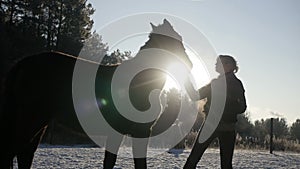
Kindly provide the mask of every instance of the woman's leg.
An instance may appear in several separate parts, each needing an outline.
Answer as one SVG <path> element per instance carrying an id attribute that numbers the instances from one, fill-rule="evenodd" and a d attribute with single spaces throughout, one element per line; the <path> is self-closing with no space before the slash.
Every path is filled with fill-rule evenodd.
<path id="1" fill-rule="evenodd" d="M 232 160 L 234 149 L 236 136 L 236 132 L 234 131 L 227 131 L 225 132 L 219 132 L 219 140 L 220 148 L 221 164 L 221 168 L 224 169 L 232 169 Z"/>
<path id="2" fill-rule="evenodd" d="M 132 138 L 132 147 L 134 160 L 135 168 L 138 169 L 146 169 L 147 167 L 146 156 L 147 158 L 147 149 L 149 138 Z"/>
<path id="3" fill-rule="evenodd" d="M 199 132 L 196 140 L 195 141 L 194 145 L 190 154 L 184 166 L 184 169 L 192 169 L 196 168 L 197 164 L 201 158 L 203 154 L 207 148 L 213 140 L 215 137 L 216 139 L 216 133 L 213 133 L 211 137 L 206 141 L 203 143 L 199 143 L 198 138 L 200 134 L 200 132 Z"/>

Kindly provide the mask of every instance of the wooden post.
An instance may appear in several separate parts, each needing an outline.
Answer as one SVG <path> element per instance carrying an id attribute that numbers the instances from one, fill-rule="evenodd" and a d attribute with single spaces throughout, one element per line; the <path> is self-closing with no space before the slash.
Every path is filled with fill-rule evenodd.
<path id="1" fill-rule="evenodd" d="M 270 154 L 274 153 L 273 152 L 273 118 L 271 118 L 270 125 Z"/>

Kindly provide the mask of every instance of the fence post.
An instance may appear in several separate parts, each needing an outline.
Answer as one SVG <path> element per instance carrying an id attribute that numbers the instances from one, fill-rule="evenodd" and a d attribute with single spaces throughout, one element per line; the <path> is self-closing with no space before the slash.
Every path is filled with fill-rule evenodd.
<path id="1" fill-rule="evenodd" d="M 271 118 L 270 121 L 270 154 L 274 153 L 273 152 L 273 118 Z"/>

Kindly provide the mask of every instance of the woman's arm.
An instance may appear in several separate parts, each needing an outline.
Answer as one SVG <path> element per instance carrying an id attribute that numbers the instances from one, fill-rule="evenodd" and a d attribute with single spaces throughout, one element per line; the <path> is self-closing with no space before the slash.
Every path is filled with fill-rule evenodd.
<path id="1" fill-rule="evenodd" d="M 185 84 L 185 88 L 191 100 L 194 101 L 200 100 L 199 92 L 196 90 L 194 88 L 192 84 L 188 79 L 187 82 Z"/>
<path id="2" fill-rule="evenodd" d="M 191 99 L 191 100 L 195 101 L 203 99 L 209 97 L 211 93 L 211 84 L 209 84 L 197 90 L 195 90 L 191 82 L 189 81 L 188 80 L 185 84 L 185 88 L 188 94 Z"/>

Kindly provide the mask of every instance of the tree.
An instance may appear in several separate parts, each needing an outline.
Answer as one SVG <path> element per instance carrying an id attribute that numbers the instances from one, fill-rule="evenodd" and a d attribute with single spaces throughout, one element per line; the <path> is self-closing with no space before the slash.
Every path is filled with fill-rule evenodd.
<path id="1" fill-rule="evenodd" d="M 300 119 L 297 119 L 292 125 L 290 129 L 290 131 L 292 138 L 297 139 L 299 142 L 300 138 Z"/>
<path id="2" fill-rule="evenodd" d="M 269 132 L 266 127 L 266 123 L 264 119 L 259 120 L 261 121 L 257 120 L 254 122 L 253 135 L 253 136 L 258 139 L 260 143 L 263 143 L 265 139 L 266 135 L 267 136 Z"/>
<path id="3" fill-rule="evenodd" d="M 260 121 L 255 121 L 254 130 L 254 136 L 260 139 L 260 140 L 264 140 L 265 137 L 270 134 L 270 128 L 271 120 L 269 119 L 263 120 L 263 119 Z M 288 128 L 286 120 L 283 118 L 275 118 L 273 121 L 273 133 L 276 138 L 285 138 L 287 137 L 289 133 L 288 132 Z"/>
<path id="4" fill-rule="evenodd" d="M 242 138 L 245 138 L 247 135 L 248 137 L 253 135 L 253 129 L 254 127 L 249 118 L 249 114 L 251 113 L 248 112 L 238 115 L 238 120 L 236 126 L 237 131 Z"/>
<path id="5" fill-rule="evenodd" d="M 97 62 L 101 62 L 102 65 L 110 65 L 119 64 L 126 60 L 130 59 L 132 58 L 131 53 L 130 51 L 126 51 L 122 52 L 118 49 L 110 54 L 108 54 L 109 47 L 108 47 L 107 43 L 104 43 L 102 37 L 102 36 L 95 32 L 93 32 L 92 36 L 88 39 L 86 41 L 81 51 L 80 55 L 86 59 Z"/>
<path id="6" fill-rule="evenodd" d="M 122 52 L 118 49 L 114 51 L 110 54 L 105 55 L 101 63 L 101 64 L 105 65 L 118 64 L 122 63 L 124 61 L 132 58 L 131 53 L 130 51 L 126 51 Z"/>
<path id="7" fill-rule="evenodd" d="M 90 3 L 89 5 L 86 0 L 60 0 L 60 2 L 56 1 L 57 3 L 56 8 L 60 11 L 56 11 L 57 15 L 55 16 L 55 20 L 52 20 L 55 24 L 57 31 L 53 38 L 50 40 L 53 40 L 55 45 L 54 49 L 67 53 L 75 55 L 78 55 L 86 39 L 87 39 L 91 36 L 91 32 L 93 24 L 94 23 L 91 17 L 95 11 Z"/>
<path id="8" fill-rule="evenodd" d="M 47 50 L 57 50 L 77 56 L 78 55 L 85 40 L 91 36 L 91 31 L 93 24 L 91 17 L 95 10 L 92 7 L 86 0 L 60 0 L 56 1 L 40 0 L 23 1 L 21 0 L 2 0 L 0 4 L 0 17 L 1 15 L 0 24 L 0 42 L 2 55 L 1 62 L 2 63 L 8 64 L 22 57 Z M 1 70 L 2 74 L 5 70 Z"/>
<path id="9" fill-rule="evenodd" d="M 281 118 L 274 118 L 273 121 L 273 133 L 276 138 L 285 138 L 287 137 L 289 133 L 288 132 L 288 126 L 286 120 L 287 119 Z M 266 119 L 265 124 L 266 128 L 269 134 L 270 130 L 271 119 Z"/>
<path id="10" fill-rule="evenodd" d="M 100 59 L 107 55 L 108 50 L 108 46 L 106 42 L 105 44 L 102 39 L 102 36 L 95 32 L 93 32 L 92 36 L 88 39 L 86 41 L 81 51 L 80 55 L 85 58 L 92 61 L 99 62 L 100 60 L 98 59 Z"/>

